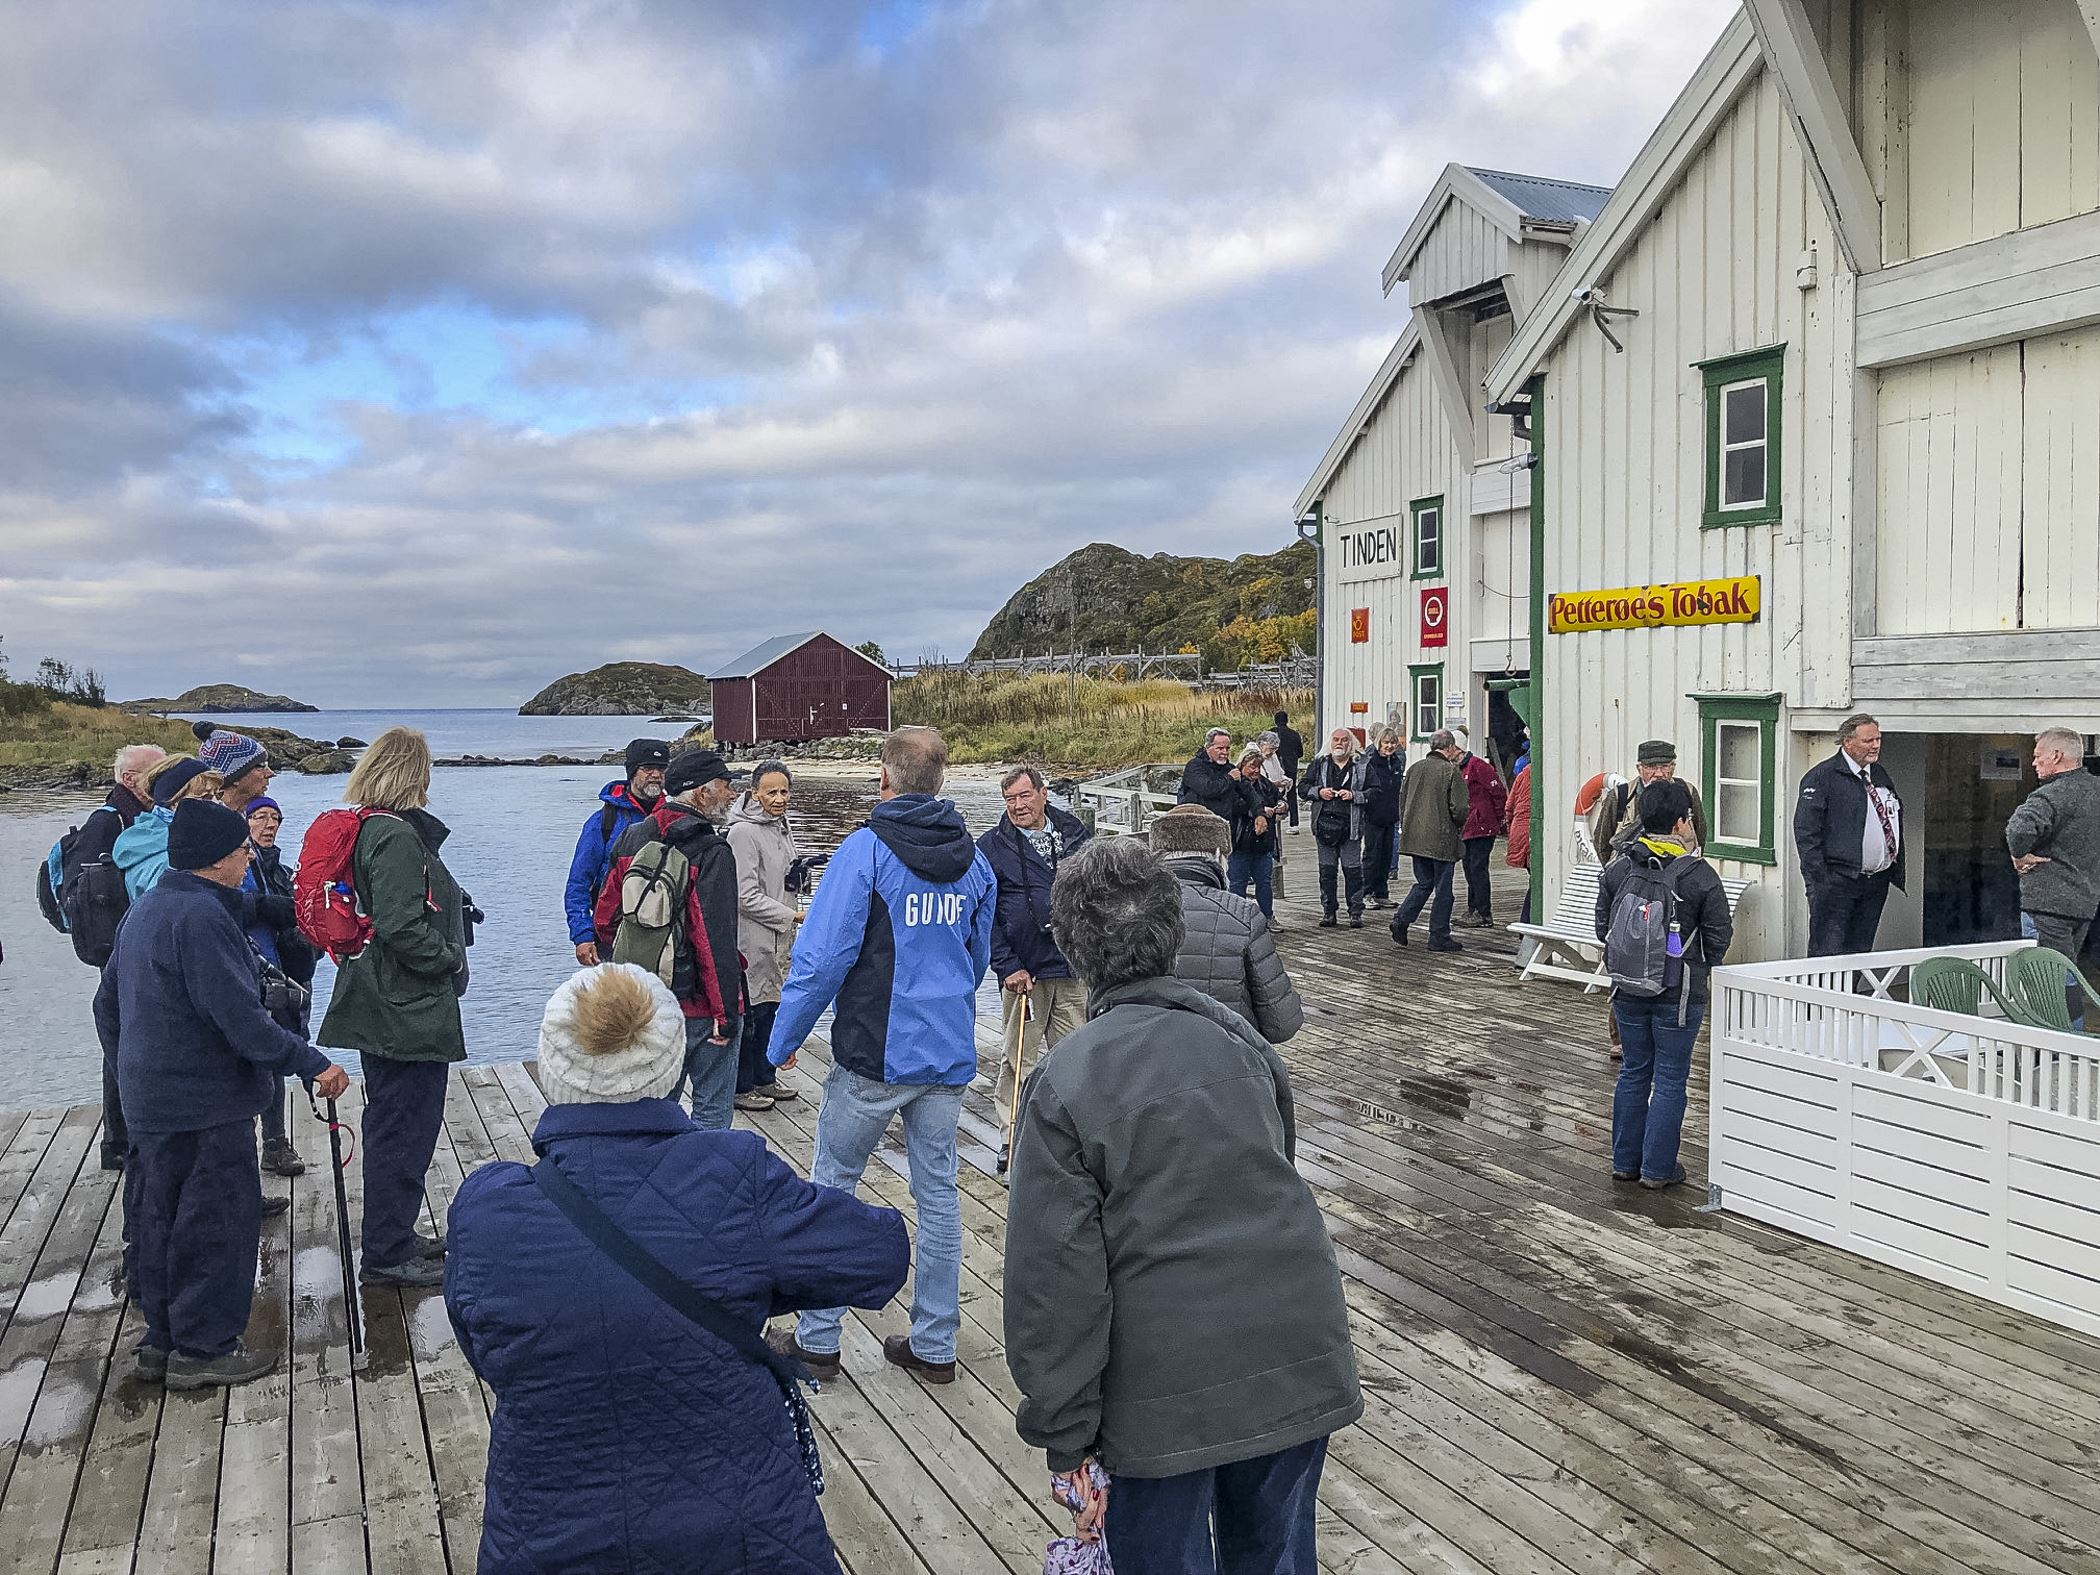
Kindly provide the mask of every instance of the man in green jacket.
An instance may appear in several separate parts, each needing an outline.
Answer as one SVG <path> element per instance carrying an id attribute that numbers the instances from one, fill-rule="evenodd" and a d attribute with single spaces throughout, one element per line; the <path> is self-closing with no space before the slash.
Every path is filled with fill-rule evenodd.
<path id="1" fill-rule="evenodd" d="M 1461 752 L 1451 731 L 1439 730 L 1430 737 L 1428 755 L 1404 774 L 1398 850 L 1412 861 L 1415 882 L 1390 921 L 1394 943 L 1407 946 L 1409 928 L 1426 903 L 1431 903 L 1429 951 L 1458 952 L 1465 948 L 1451 936 L 1454 868 L 1464 852 L 1462 832 L 1469 813 L 1471 796 L 1458 762 Z"/>

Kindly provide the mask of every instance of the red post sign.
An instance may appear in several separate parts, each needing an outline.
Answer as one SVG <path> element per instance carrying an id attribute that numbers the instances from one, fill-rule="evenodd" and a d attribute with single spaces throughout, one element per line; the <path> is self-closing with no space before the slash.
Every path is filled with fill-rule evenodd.
<path id="1" fill-rule="evenodd" d="M 1352 643 L 1368 643 L 1370 638 L 1370 617 L 1368 608 L 1354 608 L 1350 614 L 1350 638 Z"/>
<path id="2" fill-rule="evenodd" d="M 1425 648 L 1448 646 L 1448 586 L 1424 588 L 1420 593 L 1420 645 Z"/>

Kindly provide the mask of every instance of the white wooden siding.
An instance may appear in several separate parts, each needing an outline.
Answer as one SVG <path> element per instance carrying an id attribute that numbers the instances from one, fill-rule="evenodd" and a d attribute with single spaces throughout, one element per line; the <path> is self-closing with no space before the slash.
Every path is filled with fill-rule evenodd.
<path id="1" fill-rule="evenodd" d="M 1474 596 L 1469 631 L 1472 671 L 1494 675 L 1529 669 L 1529 508 L 1524 511 L 1478 516 L 1471 521 Z"/>
<path id="2" fill-rule="evenodd" d="M 1927 255 L 2100 208 L 2100 62 L 2075 0 L 1861 0 L 1855 87 L 1861 146 L 1883 202 L 1885 256 L 1891 261 Z"/>
<path id="3" fill-rule="evenodd" d="M 1832 267 L 1817 290 L 1800 291 L 1794 271 L 1806 246 L 1835 259 L 1835 243 L 1770 79 L 1760 72 L 1608 278 L 1611 301 L 1642 312 L 1618 326 L 1629 353 L 1616 355 L 1592 325 L 1580 320 L 1547 361 L 1547 559 L 1542 593 L 1742 574 L 1761 576 L 1763 617 L 1756 624 L 1547 636 L 1544 816 L 1548 869 L 1564 868 L 1571 858 L 1566 809 L 1582 779 L 1602 768 L 1629 773 L 1640 740 L 1667 736 L 1679 744 L 1681 773 L 1695 780 L 1701 770 L 1695 692 L 1787 693 L 1795 704 L 1843 704 L 1849 697 L 1852 394 L 1850 276 Z M 1785 343 L 1781 492 L 1785 514 L 1780 524 L 1703 530 L 1704 394 L 1698 360 Z M 1742 955 L 1757 956 L 1776 948 L 1779 902 L 1759 902 L 1745 909 Z M 1727 865 L 1724 873 L 1755 876 L 1759 867 Z M 1780 772 L 1793 768 L 1782 744 Z"/>
<path id="4" fill-rule="evenodd" d="M 2100 213 L 2077 216 L 1868 273 L 1859 282 L 1858 361 L 1863 366 L 1875 367 L 1940 356 L 2100 322 Z"/>
<path id="5" fill-rule="evenodd" d="M 1449 201 L 1429 233 L 1411 267 L 1408 280 L 1408 297 L 1411 304 L 1423 304 L 1494 282 L 1512 269 L 1516 246 L 1503 231 L 1463 200 Z"/>
<path id="6" fill-rule="evenodd" d="M 2100 327 L 1888 369 L 1880 375 L 1878 435 L 1879 529 L 1876 633 L 1891 636 L 2100 626 Z"/>
<path id="7" fill-rule="evenodd" d="M 1483 381 L 1486 373 L 1510 343 L 1516 323 L 1513 314 L 1500 314 L 1471 324 L 1469 363 L 1461 369 L 1466 391 L 1475 413 L 1476 460 L 1482 462 L 1505 461 L 1529 446 L 1516 443 L 1511 418 L 1486 413 Z M 1528 253 L 1543 249 L 1535 245 L 1524 248 Z"/>

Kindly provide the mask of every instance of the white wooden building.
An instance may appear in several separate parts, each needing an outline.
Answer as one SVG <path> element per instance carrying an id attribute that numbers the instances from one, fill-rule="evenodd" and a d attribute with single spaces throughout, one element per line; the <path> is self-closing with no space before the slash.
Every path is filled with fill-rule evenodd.
<path id="1" fill-rule="evenodd" d="M 1525 452 L 1508 419 L 1483 409 L 1482 378 L 1508 345 L 1517 320 L 1539 305 L 1577 236 L 1604 205 L 1607 189 L 1448 165 L 1384 269 L 1384 288 L 1407 287 L 1409 322 L 1298 498 L 1298 513 L 1318 512 L 1322 521 L 1324 588 L 1322 729 L 1348 724 L 1374 732 L 1392 718 L 1417 742 L 1438 726 L 1465 721 L 1484 754 L 1493 732 L 1512 744 L 1519 726 L 1503 692 L 1529 674 L 1529 499 Z"/>
<path id="2" fill-rule="evenodd" d="M 2010 934 L 2017 898 L 2001 840 L 2034 731 L 2057 723 L 2100 734 L 2100 2 L 2083 0 L 1748 0 L 1551 279 L 1519 290 L 1514 331 L 1470 403 L 1530 401 L 1530 473 L 1514 480 L 1535 573 L 1525 590 L 1535 771 L 1537 865 L 1549 895 L 1571 854 L 1571 804 L 1580 782 L 1601 768 L 1629 774 L 1639 740 L 1669 736 L 1708 799 L 1721 870 L 1759 880 L 1742 909 L 1740 959 L 1800 953 L 1806 924 L 1789 835 L 1795 783 L 1854 709 L 1877 714 L 1906 809 L 1909 891 L 1892 895 L 1882 945 L 1958 943 Z M 1300 501 L 1336 521 L 1389 512 L 1414 484 L 1407 459 L 1357 460 L 1378 430 L 1378 384 Z M 1363 603 L 1327 529 L 1327 722 L 1341 720 L 1367 665 L 1349 649 L 1348 607 Z M 1507 449 L 1500 418 L 1481 418 L 1478 456 Z M 1468 598 L 1466 638 L 1507 630 Z M 1376 678 L 1422 659 L 1402 637 Z M 1428 430 L 1417 465 L 1452 467 Z"/>

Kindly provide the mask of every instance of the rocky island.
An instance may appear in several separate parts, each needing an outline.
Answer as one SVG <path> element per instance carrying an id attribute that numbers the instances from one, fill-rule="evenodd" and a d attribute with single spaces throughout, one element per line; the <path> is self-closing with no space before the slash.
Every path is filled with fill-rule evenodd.
<path id="1" fill-rule="evenodd" d="M 629 715 L 651 717 L 672 713 L 689 715 L 710 709 L 710 689 L 706 678 L 681 666 L 640 662 L 618 662 L 560 678 L 519 707 L 519 715 L 583 716 L 590 715 Z"/>
<path id="2" fill-rule="evenodd" d="M 200 715 L 239 713 L 314 713 L 320 708 L 282 695 L 270 695 L 235 684 L 208 684 L 194 687 L 171 699 L 153 698 L 119 702 L 119 709 L 137 713 L 186 713 Z"/>

